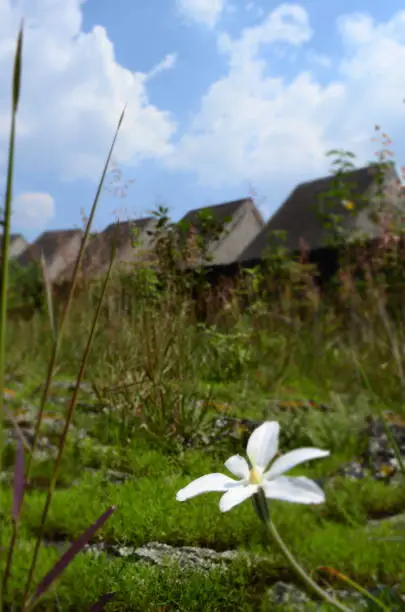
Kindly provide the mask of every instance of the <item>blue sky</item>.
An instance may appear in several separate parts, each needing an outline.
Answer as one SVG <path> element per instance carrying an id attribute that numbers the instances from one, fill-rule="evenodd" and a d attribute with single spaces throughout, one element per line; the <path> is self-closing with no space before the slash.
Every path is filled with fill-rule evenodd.
<path id="1" fill-rule="evenodd" d="M 32 240 L 44 230 L 82 226 L 82 212 L 88 213 L 120 110 L 127 103 L 127 113 L 114 156 L 114 164 L 122 171 L 122 182 L 130 181 L 125 198 L 104 190 L 94 226 L 100 231 L 117 217 L 124 219 L 145 215 L 159 204 L 167 205 L 175 221 L 189 209 L 255 194 L 265 217 L 273 213 L 298 182 L 327 174 L 330 164 L 325 154 L 332 148 L 348 148 L 357 154 L 359 165 L 372 159 L 378 145 L 371 141 L 376 123 L 390 134 L 399 167 L 405 155 L 405 121 L 405 13 L 399 0 L 337 0 L 282 3 L 269 0 L 149 0 L 143 3 L 132 0 L 0 0 L 0 173 L 4 178 L 9 122 L 12 54 L 19 21 L 24 14 L 26 22 L 22 98 L 19 114 L 13 228 Z"/>

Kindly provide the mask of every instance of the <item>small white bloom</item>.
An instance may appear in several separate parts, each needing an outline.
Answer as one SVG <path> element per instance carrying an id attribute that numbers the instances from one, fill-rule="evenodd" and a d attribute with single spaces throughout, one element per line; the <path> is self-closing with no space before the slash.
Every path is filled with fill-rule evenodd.
<path id="1" fill-rule="evenodd" d="M 289 477 L 282 475 L 292 468 L 304 462 L 314 459 L 328 456 L 330 452 L 315 448 L 303 448 L 292 451 L 276 459 L 268 469 L 269 464 L 277 454 L 279 441 L 279 423 L 269 420 L 254 430 L 249 439 L 247 446 L 247 454 L 250 465 L 241 455 L 234 455 L 225 462 L 225 466 L 239 481 L 220 473 L 207 474 L 195 480 L 177 493 L 176 497 L 177 501 L 184 501 L 203 493 L 210 492 L 220 492 L 224 493 L 220 500 L 219 508 L 223 512 L 227 511 L 257 493 L 259 488 L 263 489 L 265 496 L 270 499 L 277 499 L 294 503 L 317 504 L 324 502 L 325 496 L 321 488 L 313 481 L 305 477 Z"/>

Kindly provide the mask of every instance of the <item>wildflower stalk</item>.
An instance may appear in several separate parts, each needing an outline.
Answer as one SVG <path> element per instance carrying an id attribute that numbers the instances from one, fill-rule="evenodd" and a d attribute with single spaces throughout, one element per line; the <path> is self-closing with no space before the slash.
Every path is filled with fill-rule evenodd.
<path id="1" fill-rule="evenodd" d="M 253 497 L 253 506 L 258 516 L 266 528 L 268 533 L 279 549 L 291 567 L 307 588 L 323 600 L 328 604 L 333 606 L 342 612 L 350 612 L 350 609 L 345 606 L 327 594 L 305 571 L 296 560 L 283 541 L 271 519 L 267 502 L 262 489 Z"/>

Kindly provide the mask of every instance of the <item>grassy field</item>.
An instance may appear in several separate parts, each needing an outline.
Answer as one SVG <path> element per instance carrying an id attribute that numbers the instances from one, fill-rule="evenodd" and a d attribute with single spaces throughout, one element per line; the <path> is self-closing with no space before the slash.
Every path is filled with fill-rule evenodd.
<path id="1" fill-rule="evenodd" d="M 271 507 L 275 523 L 301 564 L 312 571 L 323 565 L 336 569 L 365 586 L 404 584 L 405 550 L 403 542 L 384 540 L 394 532 L 388 523 L 374 529 L 373 536 L 382 540 L 370 540 L 369 521 L 394 516 L 405 510 L 405 488 L 367 477 L 359 481 L 337 475 L 339 468 L 361 454 L 365 444 L 363 431 L 367 416 L 378 414 L 381 406 L 398 414 L 404 414 L 398 388 L 390 384 L 395 374 L 387 343 L 385 356 L 374 351 L 361 363 L 374 385 L 372 393 L 354 369 L 355 356 L 339 341 L 340 330 L 309 330 L 312 321 L 296 331 L 296 345 L 278 381 L 276 377 L 284 357 L 275 347 L 291 342 L 283 328 L 261 330 L 269 349 L 247 358 L 247 364 L 234 359 L 234 372 L 222 367 L 220 361 L 232 363 L 232 353 L 241 354 L 237 333 L 233 350 L 228 342 L 225 359 L 212 343 L 210 331 L 202 331 L 179 314 L 176 321 L 165 321 L 163 309 L 148 313 L 148 328 L 141 305 L 131 323 L 121 318 L 99 328 L 63 458 L 60 475 L 42 535 L 47 545 L 41 548 L 35 575 L 36 582 L 52 566 L 67 543 L 75 539 L 112 504 L 117 509 L 93 541 L 104 542 L 106 552 L 82 551 L 39 605 L 43 609 L 87 609 L 104 593 L 116 593 L 107 610 L 266 610 L 266 594 L 274 582 L 298 583 L 292 571 L 274 547 L 263 547 L 263 532 L 250 504 L 245 504 L 224 515 L 218 511 L 218 495 L 212 493 L 180 505 L 175 499 L 176 492 L 191 480 L 206 473 L 224 470 L 223 463 L 232 453 L 244 453 L 246 433 L 242 430 L 230 437 L 220 432 L 206 443 L 203 436 L 188 440 L 187 421 L 200 412 L 203 401 L 210 407 L 198 420 L 200 432 L 215 431 L 211 421 L 222 416 L 277 420 L 281 425 L 281 451 L 303 446 L 315 446 L 330 450 L 330 457 L 295 469 L 296 473 L 325 481 L 326 504 L 310 507 L 273 501 Z M 45 370 L 47 319 L 12 325 L 7 350 L 12 366 L 8 373 L 17 395 L 7 403 L 25 416 L 34 413 Z M 54 462 L 44 445 L 39 461 L 34 462 L 31 479 L 22 512 L 22 524 L 8 590 L 17 603 L 27 573 Z M 207 570 L 152 566 L 140 561 L 133 550 L 153 541 L 177 547 L 194 546 L 219 551 L 244 551 L 250 554 L 233 560 L 225 568 Z M 45 410 L 43 432 L 50 450 L 56 444 L 82 346 L 80 334 L 68 334 L 60 355 L 61 366 Z M 6 547 L 10 534 L 11 488 L 3 486 L 1 544 Z M 282 400 L 316 400 L 329 408 L 326 413 L 315 407 L 283 405 Z M 2 469 L 12 468 L 15 454 L 9 449 Z M 86 329 L 86 317 L 81 321 L 73 317 L 75 329 Z M 249 335 L 249 322 L 240 320 L 235 324 Z M 127 557 L 112 553 L 117 547 L 131 550 Z M 366 345 L 358 345 L 358 353 L 367 356 Z M 318 337 L 318 346 L 309 341 L 310 333 Z"/>
<path id="2" fill-rule="evenodd" d="M 71 295 L 64 309 L 57 308 L 44 278 L 47 307 L 30 321 L 8 320 L 8 265 L 3 266 L 1 299 L 0 342 L 1 451 L 0 524 L 1 610 L 72 610 L 169 611 L 328 610 L 327 605 L 315 600 L 300 608 L 292 601 L 275 602 L 273 585 L 286 584 L 304 588 L 283 555 L 268 538 L 250 503 L 245 503 L 224 514 L 218 510 L 218 494 L 209 494 L 179 504 L 175 494 L 192 480 L 210 472 L 224 472 L 223 462 L 235 453 L 244 454 L 250 426 L 239 422 L 227 432 L 219 427 L 218 418 L 279 421 L 281 452 L 308 446 L 328 450 L 331 456 L 299 466 L 293 473 L 315 479 L 325 490 L 325 504 L 305 505 L 271 501 L 271 517 L 293 555 L 318 584 L 348 588 L 338 573 L 346 575 L 380 600 L 363 605 L 345 600 L 346 609 L 400 610 L 404 600 L 392 600 L 391 586 L 405 593 L 405 535 L 387 519 L 404 515 L 405 489 L 398 458 L 396 479 L 375 479 L 372 468 L 359 480 L 340 473 L 341 468 L 362 456 L 371 443 L 365 428 L 372 418 L 396 420 L 404 430 L 405 346 L 401 284 L 391 294 L 379 262 L 362 287 L 345 282 L 332 298 L 319 294 L 303 265 L 299 272 L 286 260 L 275 258 L 269 265 L 269 292 L 263 292 L 263 282 L 251 275 L 249 306 L 244 308 L 238 291 L 210 325 L 198 323 L 186 290 L 167 270 L 166 285 L 159 290 L 135 269 L 130 281 L 131 309 L 115 300 L 121 281 L 109 273 L 91 295 Z M 21 39 L 16 54 L 13 88 L 13 114 L 4 216 L 3 262 L 7 264 L 12 195 L 15 122 L 18 111 Z M 111 149 L 89 217 L 87 239 L 110 159 Z M 163 551 L 159 563 L 146 560 L 153 546 Z"/>

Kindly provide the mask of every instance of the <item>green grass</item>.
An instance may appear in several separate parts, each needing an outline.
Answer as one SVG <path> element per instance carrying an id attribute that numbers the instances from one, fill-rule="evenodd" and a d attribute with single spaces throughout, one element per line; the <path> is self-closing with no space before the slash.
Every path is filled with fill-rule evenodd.
<path id="1" fill-rule="evenodd" d="M 129 559 L 80 553 L 45 599 L 43 606 L 56 606 L 56 593 L 61 609 L 83 609 L 109 590 L 117 591 L 115 602 L 108 604 L 107 609 L 159 609 L 188 610 L 199 609 L 202 600 L 206 610 L 265 610 L 266 591 L 277 579 L 296 583 L 296 578 L 282 557 L 271 548 L 264 551 L 261 528 L 249 502 L 223 515 L 218 510 L 219 494 L 205 495 L 184 503 L 175 502 L 176 491 L 203 473 L 225 470 L 223 463 L 232 453 L 244 453 L 244 436 L 233 440 L 218 434 L 210 447 L 183 449 L 175 444 L 168 446 L 147 435 L 131 415 L 132 395 L 108 394 L 110 409 L 107 414 L 93 394 L 85 388 L 79 396 L 71 434 L 65 449 L 61 473 L 43 532 L 46 541 L 73 541 L 112 504 L 118 508 L 95 538 L 106 543 L 136 547 L 154 541 L 180 546 L 208 547 L 217 551 L 236 550 L 265 556 L 261 561 L 235 562 L 225 574 L 152 567 Z M 201 377 L 195 381 L 203 396 L 210 388 L 213 407 L 227 404 L 229 415 L 255 419 L 266 418 L 279 420 L 281 427 L 281 451 L 311 445 L 331 450 L 331 456 L 296 469 L 296 473 L 314 478 L 335 478 L 326 486 L 326 503 L 313 508 L 274 501 L 271 507 L 274 520 L 288 547 L 308 571 L 324 566 L 334 567 L 367 588 L 381 582 L 390 585 L 404 581 L 405 549 L 401 543 L 377 539 L 392 535 L 393 528 L 384 524 L 373 529 L 373 541 L 366 527 L 369 520 L 390 517 L 405 509 L 405 489 L 368 479 L 356 481 L 334 476 L 340 467 L 362 452 L 366 441 L 362 434 L 367 415 L 378 412 L 378 403 L 360 386 L 338 393 L 330 389 L 331 370 L 323 388 L 317 380 L 293 378 L 297 366 L 293 363 L 290 375 L 272 389 L 265 389 L 249 369 L 243 380 L 214 383 Z M 32 547 L 37 534 L 46 493 L 44 489 L 52 473 L 53 463 L 49 460 L 33 464 L 32 486 L 27 495 L 22 514 L 23 533 L 20 546 Z M 70 373 L 58 375 L 64 386 L 56 384 L 51 390 L 47 411 L 63 414 L 69 395 Z M 315 409 L 279 410 L 276 400 L 314 399 L 329 406 L 327 414 Z M 10 490 L 3 484 L 2 544 L 7 543 Z M 36 575 L 37 580 L 55 560 L 55 550 L 42 547 Z M 17 401 L 34 402 L 38 380 L 34 375 L 20 391 Z M 19 584 L 27 571 L 19 552 L 17 556 L 11 584 Z M 103 384 L 114 386 L 121 377 L 121 370 L 103 365 L 110 374 Z M 88 380 L 97 379 L 98 357 L 90 364 Z M 125 482 L 114 483 L 112 470 L 126 474 Z M 392 401 L 387 407 L 398 413 L 404 412 Z M 75 591 L 72 586 L 76 580 L 87 587 Z M 140 358 L 132 355 L 134 370 Z M 122 424 L 124 416 L 131 425 L 130 429 Z M 210 418 L 220 414 L 211 409 Z M 100 573 L 108 575 L 108 579 L 100 579 Z M 11 467 L 13 455 L 6 461 Z"/>
<path id="2" fill-rule="evenodd" d="M 58 610 L 57 604 L 64 610 L 87 610 L 101 596 L 109 592 L 115 592 L 116 596 L 107 609 L 114 610 L 163 610 L 166 605 L 168 609 L 187 610 L 215 610 L 253 610 L 258 598 L 256 592 L 256 585 L 252 584 L 251 573 L 244 563 L 236 563 L 226 574 L 217 569 L 204 574 L 193 571 L 185 571 L 177 567 L 163 569 L 136 564 L 117 558 L 96 557 L 88 554 L 83 554 L 66 570 L 63 581 L 46 597 L 38 608 L 44 610 Z M 14 603 L 18 602 L 19 581 L 27 573 L 27 565 L 24 561 L 32 550 L 34 541 L 27 538 L 22 542 L 21 549 L 23 554 L 18 555 L 14 574 L 10 587 L 10 593 L 15 593 Z M 57 553 L 48 548 L 41 551 L 37 571 L 38 577 L 44 574 L 57 559 Z"/>
<path id="3" fill-rule="evenodd" d="M 97 560 L 87 553 L 81 553 L 68 569 L 45 601 L 51 606 L 56 592 L 62 609 L 80 609 L 110 590 L 119 592 L 115 601 L 108 609 L 155 609 L 167 605 L 179 610 L 198 609 L 198 601 L 205 601 L 205 609 L 254 610 L 265 600 L 266 589 L 281 576 L 297 582 L 282 557 L 270 548 L 264 552 L 261 528 L 249 502 L 224 515 L 218 511 L 219 494 L 210 494 L 182 503 L 176 502 L 175 493 L 193 479 L 205 473 L 225 470 L 223 462 L 231 452 L 244 452 L 242 441 L 229 444 L 214 443 L 208 450 L 188 449 L 179 454 L 154 446 L 140 432 L 124 446 L 108 444 L 102 446 L 95 435 L 103 421 L 103 413 L 91 413 L 78 408 L 74 425 L 86 428 L 87 436 L 78 444 L 74 443 L 74 429 L 64 456 L 64 465 L 43 532 L 45 540 L 69 542 L 76 538 L 110 505 L 117 505 L 117 510 L 96 537 L 107 543 L 137 547 L 154 540 L 176 546 L 195 546 L 211 548 L 218 551 L 237 550 L 264 555 L 264 560 L 245 567 L 240 560 L 224 575 L 216 571 L 202 575 L 196 571 L 185 573 L 177 569 L 149 567 L 138 562 L 101 555 Z M 377 582 L 393 584 L 404 579 L 405 549 L 401 543 L 370 541 L 366 527 L 368 520 L 392 516 L 405 508 L 405 489 L 368 479 L 356 482 L 338 476 L 326 490 L 326 503 L 313 508 L 273 501 L 271 508 L 274 519 L 287 544 L 306 569 L 328 566 L 338 569 L 365 586 L 372 586 Z M 18 584 L 26 569 L 21 557 L 23 548 L 31 549 L 36 536 L 45 498 L 44 487 L 53 463 L 45 461 L 33 468 L 33 488 L 28 493 L 22 516 L 24 532 L 11 583 Z M 299 474 L 315 478 L 327 478 L 359 451 L 360 440 L 353 434 L 352 444 L 340 449 L 335 441 L 336 450 L 330 457 L 295 470 Z M 307 430 L 311 422 L 314 437 L 322 419 L 342 419 L 342 412 L 327 417 L 314 410 L 305 416 Z M 7 543 L 10 490 L 4 489 L 1 545 Z M 40 577 L 55 558 L 55 550 L 43 548 L 36 576 Z M 129 480 L 118 484 L 111 482 L 108 470 L 125 471 Z M 373 537 L 392 534 L 392 528 L 383 525 L 374 529 Z M 285 428 L 294 427 L 296 415 L 284 416 Z M 80 585 L 92 585 L 74 591 L 72 585 L 80 578 Z M 62 411 L 63 405 L 58 403 L 52 408 Z M 108 580 L 100 579 L 99 575 L 107 572 Z M 58 390 L 59 398 L 67 391 Z"/>

